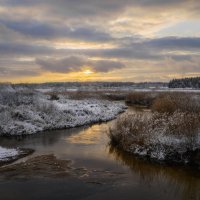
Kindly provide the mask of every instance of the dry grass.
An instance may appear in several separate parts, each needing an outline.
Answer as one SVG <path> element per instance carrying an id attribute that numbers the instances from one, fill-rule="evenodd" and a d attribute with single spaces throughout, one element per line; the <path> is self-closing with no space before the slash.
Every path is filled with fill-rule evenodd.
<path id="1" fill-rule="evenodd" d="M 193 138 L 197 135 L 200 128 L 200 115 L 196 113 L 181 112 L 177 112 L 177 111 L 172 114 L 169 115 L 164 113 L 153 113 L 151 119 L 148 123 L 148 128 L 149 128 L 154 132 L 162 132 L 163 136 L 178 136 L 179 138 L 184 137 L 188 138 Z"/>
<path id="2" fill-rule="evenodd" d="M 177 111 L 183 112 L 196 113 L 200 113 L 200 105 L 199 100 L 200 102 L 200 96 L 196 94 L 192 94 L 177 92 L 175 93 L 165 93 L 161 94 L 154 100 L 152 105 L 151 107 L 153 111 L 156 111 L 162 113 L 173 113 Z"/>
<path id="3" fill-rule="evenodd" d="M 133 93 L 129 93 L 126 98 L 126 103 L 129 104 L 136 105 L 147 106 L 147 107 L 151 106 L 153 102 L 158 94 L 154 93 L 146 92 L 131 92 Z"/>
<path id="4" fill-rule="evenodd" d="M 130 103 L 148 106 L 151 106 L 152 111 L 136 113 L 129 115 L 123 116 L 117 120 L 114 125 L 110 128 L 109 133 L 111 144 L 115 145 L 124 150 L 130 152 L 150 158 L 160 160 L 165 160 L 166 162 L 187 163 L 193 164 L 198 166 L 198 156 L 199 146 L 200 118 L 200 95 L 198 94 L 164 92 L 152 95 L 142 92 L 144 93 L 136 93 L 130 94 L 128 98 Z"/>
<path id="5" fill-rule="evenodd" d="M 117 119 L 113 127 L 110 127 L 109 132 L 108 134 L 111 140 L 111 143 L 115 145 L 123 146 L 124 148 L 131 145 L 133 142 L 141 145 L 145 143 L 145 141 L 143 140 L 147 139 L 146 135 L 148 123 L 148 116 L 141 113 L 135 113 L 137 114 L 125 115 Z"/>
<path id="6" fill-rule="evenodd" d="M 67 96 L 65 97 L 71 99 L 75 100 L 92 99 L 100 99 L 114 101 L 120 101 L 125 100 L 126 96 L 127 96 L 127 92 L 121 91 L 104 91 L 100 90 L 102 91 L 75 91 L 57 92 L 51 92 L 45 93 L 51 97 L 51 96 L 59 96 L 57 95 Z"/>
<path id="7" fill-rule="evenodd" d="M 134 105 L 139 105 L 149 107 L 154 111 L 162 113 L 169 113 L 169 114 L 173 113 L 177 111 L 183 112 L 200 113 L 200 95 L 198 94 L 182 92 L 132 92 L 134 93 L 129 93 L 126 98 L 126 100 L 127 104 Z"/>
<path id="8" fill-rule="evenodd" d="M 171 115 L 163 113 L 144 113 L 140 112 L 142 113 L 137 113 L 120 117 L 115 123 L 109 130 L 109 134 L 110 140 L 112 145 L 115 145 L 127 151 L 132 151 L 133 148 L 139 146 L 147 151 L 152 148 L 159 152 L 158 148 L 165 149 L 164 151 L 169 151 L 180 148 L 192 150 L 198 146 L 197 141 L 198 134 L 200 129 L 200 115 L 196 113 L 191 113 L 175 112 Z M 168 139 L 164 140 L 163 141 L 163 137 Z M 179 140 L 180 142 L 175 143 Z"/>

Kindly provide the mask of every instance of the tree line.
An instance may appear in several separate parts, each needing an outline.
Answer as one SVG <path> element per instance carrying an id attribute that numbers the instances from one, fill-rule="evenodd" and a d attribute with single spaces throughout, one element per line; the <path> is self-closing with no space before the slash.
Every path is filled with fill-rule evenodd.
<path id="1" fill-rule="evenodd" d="M 168 88 L 197 88 L 195 89 L 200 88 L 200 77 L 194 77 L 192 78 L 186 78 L 178 79 L 174 79 L 170 81 L 168 86 L 170 87 Z"/>

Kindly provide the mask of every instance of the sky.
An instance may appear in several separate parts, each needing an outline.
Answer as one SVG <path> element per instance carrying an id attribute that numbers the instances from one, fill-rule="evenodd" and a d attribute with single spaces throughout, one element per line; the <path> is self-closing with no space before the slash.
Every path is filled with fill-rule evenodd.
<path id="1" fill-rule="evenodd" d="M 16 83 L 29 82 L 53 82 L 76 81 L 131 81 L 135 82 L 154 81 L 166 82 L 174 78 L 178 78 L 200 76 L 200 4 L 199 0 L 0 0 L 0 82 L 11 82 Z"/>

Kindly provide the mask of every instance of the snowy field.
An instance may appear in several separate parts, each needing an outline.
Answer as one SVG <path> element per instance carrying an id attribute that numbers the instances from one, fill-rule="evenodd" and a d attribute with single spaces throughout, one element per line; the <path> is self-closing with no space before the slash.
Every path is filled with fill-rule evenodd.
<path id="1" fill-rule="evenodd" d="M 97 122 L 101 122 L 110 120 L 114 118 L 120 113 L 124 111 L 126 107 L 123 102 L 116 102 L 112 101 L 91 99 L 77 100 L 67 99 L 65 96 L 59 95 L 59 99 L 55 100 L 51 100 L 50 96 L 41 93 L 37 91 L 24 90 L 21 88 L 17 90 L 11 87 L 1 89 L 0 98 L 0 135 L 12 136 L 19 135 L 23 135 L 32 134 L 46 130 L 61 129 L 75 127 L 83 125 L 90 124 Z"/>

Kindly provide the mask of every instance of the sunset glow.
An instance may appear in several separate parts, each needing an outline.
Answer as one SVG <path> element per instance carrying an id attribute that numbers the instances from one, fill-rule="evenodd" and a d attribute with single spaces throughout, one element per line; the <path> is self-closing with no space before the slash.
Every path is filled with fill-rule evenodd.
<path id="1" fill-rule="evenodd" d="M 83 71 L 83 73 L 86 75 L 90 75 L 94 73 L 92 71 L 88 69 L 88 70 Z"/>
<path id="2" fill-rule="evenodd" d="M 199 0 L 190 1 L 186 0 L 181 1 L 177 0 L 173 1 L 155 0 L 144 1 L 114 0 L 109 1 L 105 0 L 85 0 L 81 1 L 63 0 L 54 1 L 52 0 L 19 1 L 11 0 L 0 0 L 0 82 L 38 82 L 61 81 L 80 81 L 84 80 L 91 81 L 132 81 L 136 82 L 145 81 L 167 81 L 173 78 L 193 76 L 200 76 L 200 28 Z M 84 68 L 89 65 L 89 69 Z"/>

